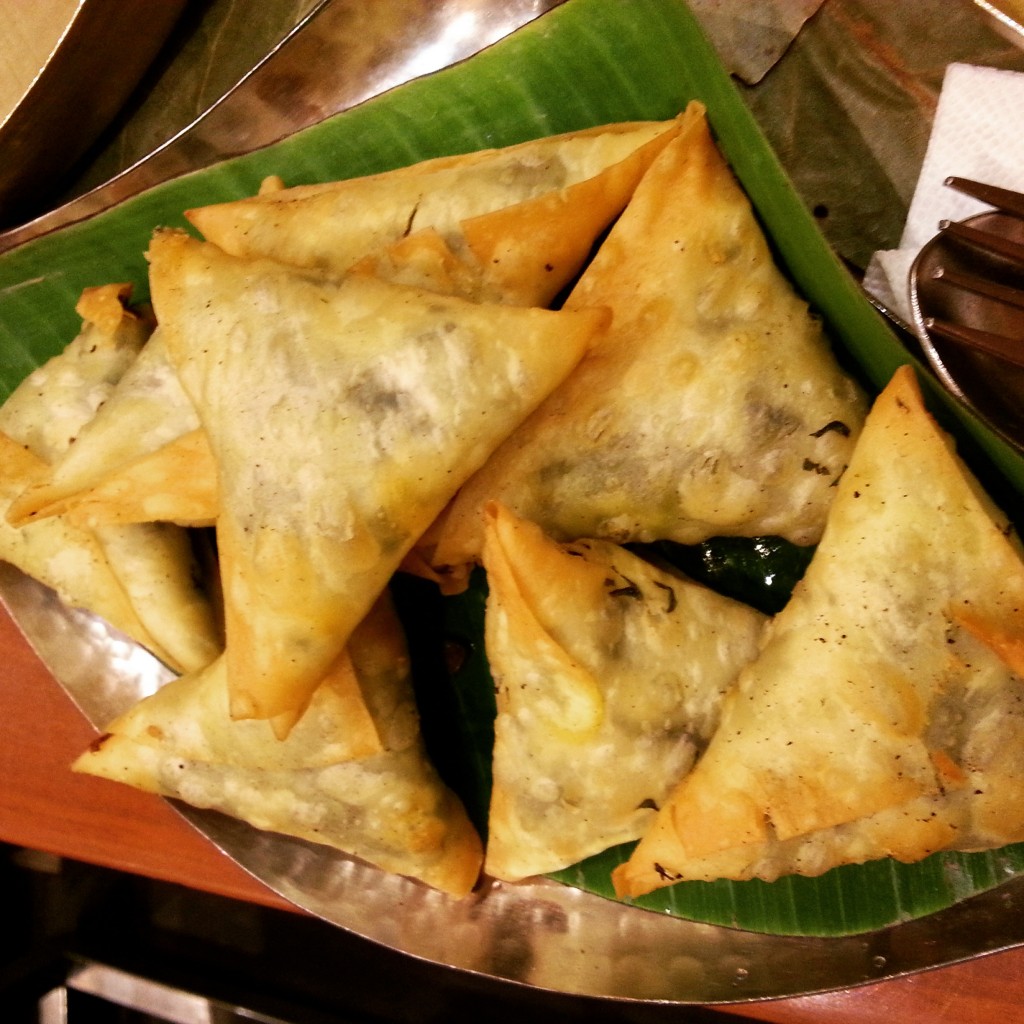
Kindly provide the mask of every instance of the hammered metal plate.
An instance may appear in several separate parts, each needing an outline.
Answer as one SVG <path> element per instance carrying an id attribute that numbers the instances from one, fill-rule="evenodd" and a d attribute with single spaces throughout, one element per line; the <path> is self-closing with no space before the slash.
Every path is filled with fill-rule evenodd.
<path id="1" fill-rule="evenodd" d="M 223 816 L 176 805 L 181 813 L 223 851 L 285 898 L 323 919 L 386 946 L 438 964 L 551 991 L 627 1000 L 706 1004 L 790 996 L 850 987 L 1024 944 L 1024 882 L 1019 877 L 931 916 L 866 934 L 826 939 L 763 934 L 688 921 L 619 904 L 550 880 L 510 885 L 495 882 L 465 901 L 457 901 L 324 848 L 256 830 Z M 0 596 L 35 648 L 85 714 L 98 728 L 169 677 L 159 664 L 92 617 L 66 609 L 50 592 L 8 567 L 0 565 Z M 839 301 L 835 314 L 858 358 L 870 359 L 874 373 L 883 378 L 903 356 L 886 348 L 872 314 L 854 287 L 842 285 L 837 301 L 833 291 L 821 305 Z M 96 212 L 94 208 L 65 211 L 33 230 L 44 232 Z M 787 244 L 785 227 L 774 235 L 797 265 L 802 254 L 796 234 Z M 289 48 L 282 47 L 262 71 L 274 75 L 286 70 Z M 746 171 L 756 193 L 748 156 L 737 148 L 726 154 Z M 524 4 L 523 21 L 536 16 L 544 5 Z M 313 19 L 301 29 L 305 45 L 318 24 Z M 762 211 L 772 220 L 771 202 Z"/>

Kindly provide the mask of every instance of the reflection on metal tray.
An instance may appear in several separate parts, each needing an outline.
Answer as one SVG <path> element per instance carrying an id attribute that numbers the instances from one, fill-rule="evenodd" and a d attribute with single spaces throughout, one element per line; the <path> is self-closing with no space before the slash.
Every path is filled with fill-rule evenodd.
<path id="1" fill-rule="evenodd" d="M 0 252 L 69 223 L 76 222 L 159 183 L 222 159 L 254 150 L 413 79 L 465 59 L 565 0 L 509 0 L 500 4 L 487 0 L 446 0 L 430 4 L 419 0 L 396 0 L 368 5 L 362 0 L 320 0 L 308 15 L 277 47 L 218 102 L 159 147 L 100 186 L 41 216 L 0 234 Z"/>
<path id="2" fill-rule="evenodd" d="M 59 185 L 132 93 L 185 7 L 185 0 L 162 0 L 157 5 L 143 0 L 125 0 L 113 5 L 97 0 L 48 0 L 34 4 L 6 5 L 2 12 L 5 52 L 0 79 L 0 150 L 5 155 L 0 167 L 0 223 L 13 224 L 25 219 L 53 188 Z"/>

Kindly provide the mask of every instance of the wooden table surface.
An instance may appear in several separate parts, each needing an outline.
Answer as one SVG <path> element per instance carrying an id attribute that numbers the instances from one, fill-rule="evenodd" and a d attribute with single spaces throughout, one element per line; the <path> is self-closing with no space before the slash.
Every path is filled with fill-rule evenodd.
<path id="1" fill-rule="evenodd" d="M 36 656 L 6 612 L 0 609 L 0 828 L 0 841 L 180 884 L 275 908 L 294 909 L 220 852 L 162 800 L 105 780 L 73 774 L 67 766 L 96 734 Z M 839 993 L 730 1007 L 728 1012 L 780 1024 L 981 1024 L 1024 1021 L 1024 948 Z"/>

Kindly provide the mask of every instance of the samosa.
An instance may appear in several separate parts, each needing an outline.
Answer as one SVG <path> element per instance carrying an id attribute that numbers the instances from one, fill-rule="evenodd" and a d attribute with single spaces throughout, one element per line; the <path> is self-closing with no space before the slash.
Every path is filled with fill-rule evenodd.
<path id="1" fill-rule="evenodd" d="M 30 575 L 53 587 L 70 604 L 87 608 L 128 634 L 175 670 L 191 670 L 208 664 L 222 649 L 218 613 L 199 582 L 201 575 L 189 535 L 168 524 L 101 525 L 94 527 L 61 523 L 43 530 L 43 523 L 19 507 L 26 497 L 45 487 L 53 465 L 69 453 L 144 351 L 152 326 L 151 319 L 126 307 L 131 288 L 116 284 L 84 290 L 76 308 L 84 320 L 80 332 L 64 349 L 28 376 L 0 407 L 0 429 L 8 436 L 4 446 L 21 445 L 25 451 L 11 454 L 4 460 L 2 492 L 7 525 L 19 524 L 19 530 L 4 528 L 2 555 Z"/>
<path id="2" fill-rule="evenodd" d="M 835 866 L 885 857 L 914 862 L 938 850 L 984 850 L 1024 840 L 1024 556 L 1011 526 L 955 455 L 950 440 L 927 414 L 914 372 L 903 366 L 878 398 L 837 492 L 824 537 L 791 600 L 771 624 L 763 651 L 727 699 L 718 731 L 692 774 L 682 782 L 630 859 L 613 876 L 618 893 L 632 896 L 683 879 L 772 879 L 787 873 L 817 875 Z"/>
<path id="3" fill-rule="evenodd" d="M 423 557 L 437 569 L 459 569 L 479 558 L 484 504 L 497 499 L 559 540 L 601 536 L 620 543 L 668 540 L 691 544 L 721 535 L 777 535 L 804 546 L 818 540 L 835 488 L 850 457 L 867 406 L 859 388 L 839 366 L 816 318 L 777 266 L 748 201 L 714 143 L 699 105 L 655 160 L 564 305 L 570 310 L 599 302 L 613 309 L 612 327 L 565 382 L 495 454 L 463 490 L 429 537 Z"/>
<path id="4" fill-rule="evenodd" d="M 621 211 L 650 162 L 679 129 L 675 121 L 621 123 L 524 142 L 517 145 L 428 160 L 388 172 L 325 184 L 264 191 L 250 198 L 193 209 L 186 216 L 205 238 L 233 255 L 269 257 L 297 266 L 343 274 L 353 270 L 447 294 L 513 305 L 546 306 L 576 275 L 600 234 Z"/>
<path id="5" fill-rule="evenodd" d="M 193 452 L 191 463 L 168 466 L 169 471 L 189 471 L 168 479 L 154 476 L 151 468 L 148 479 L 139 475 L 120 485 L 115 481 L 119 473 L 199 430 L 199 419 L 168 358 L 165 344 L 158 326 L 138 355 L 109 390 L 99 408 L 76 435 L 75 444 L 60 452 L 43 480 L 20 497 L 9 514 L 16 524 L 66 512 L 82 502 L 82 495 L 98 487 L 133 488 L 129 495 L 134 505 L 153 495 L 155 502 L 168 488 L 194 487 L 196 478 L 206 481 L 215 474 L 212 462 Z M 124 509 L 119 516 L 96 516 L 99 522 L 150 522 L 161 519 L 196 525 L 197 515 L 170 505 L 173 515 L 131 516 Z"/>
<path id="6" fill-rule="evenodd" d="M 269 718 L 299 715 L 322 677 L 419 535 L 499 442 L 561 381 L 608 322 L 605 310 L 565 312 L 478 304 L 358 276 L 335 279 L 268 260 L 242 260 L 175 230 L 157 233 L 149 249 L 153 303 L 176 370 L 198 413 L 217 465 L 220 505 L 217 533 L 224 589 L 229 685 L 234 716 Z"/>
<path id="7" fill-rule="evenodd" d="M 638 838 L 716 730 L 722 700 L 743 666 L 755 658 L 766 616 L 610 542 L 588 539 L 561 545 L 496 504 L 486 510 L 485 564 L 487 575 L 486 648 L 498 695 L 486 872 L 510 881 L 563 868 L 614 845 Z"/>
<path id="8" fill-rule="evenodd" d="M 419 727 L 404 636 L 386 595 L 354 632 L 350 643 L 321 682 L 305 713 L 283 741 L 265 721 L 237 721 L 230 718 L 225 663 L 222 657 L 203 671 L 175 679 L 119 717 L 75 763 L 74 769 L 235 816 L 261 829 L 292 835 L 346 851 L 387 870 L 414 877 L 455 896 L 466 896 L 478 878 L 482 856 L 481 843 L 457 797 L 444 784 L 428 759 Z"/>

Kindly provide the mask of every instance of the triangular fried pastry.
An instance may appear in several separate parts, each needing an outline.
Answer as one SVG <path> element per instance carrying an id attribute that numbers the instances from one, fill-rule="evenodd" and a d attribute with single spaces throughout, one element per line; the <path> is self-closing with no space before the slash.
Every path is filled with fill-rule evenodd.
<path id="1" fill-rule="evenodd" d="M 235 255 L 273 257 L 289 264 L 343 274 L 359 263 L 360 270 L 414 286 L 482 301 L 544 306 L 577 274 L 598 236 L 621 211 L 647 166 L 677 129 L 675 121 L 623 123 L 531 141 L 510 147 L 427 161 L 395 171 L 319 186 L 267 191 L 247 199 L 190 210 L 187 216 L 206 239 Z"/>
<path id="2" fill-rule="evenodd" d="M 215 525 L 219 504 L 216 464 L 204 430 L 198 427 L 150 453 L 142 455 L 107 474 L 92 486 L 62 500 L 63 514 L 72 521 L 85 525 L 168 522 L 184 526 L 199 527 Z"/>
<path id="3" fill-rule="evenodd" d="M 95 415 L 83 425 L 72 445 L 55 458 L 47 479 L 21 496 L 10 513 L 14 524 L 65 512 L 80 492 L 93 488 L 124 468 L 198 428 L 198 417 L 167 357 L 166 347 L 158 327 L 137 357 L 112 387 Z M 147 483 L 160 483 L 151 475 Z"/>
<path id="4" fill-rule="evenodd" d="M 292 835 L 343 850 L 389 871 L 413 877 L 460 897 L 469 892 L 478 877 L 482 855 L 481 844 L 459 800 L 441 781 L 427 757 L 420 733 L 403 635 L 386 599 L 381 601 L 354 633 L 350 643 L 316 691 L 306 711 L 284 741 L 276 737 L 268 721 L 234 721 L 229 714 L 226 669 L 223 657 L 201 672 L 175 679 L 117 719 L 74 765 L 74 769 L 235 816 L 261 829 Z"/>
<path id="5" fill-rule="evenodd" d="M 865 403 L 856 385 L 840 370 L 815 318 L 777 267 L 748 202 L 711 139 L 704 117 L 693 117 L 658 156 L 565 304 L 570 309 L 600 301 L 613 309 L 613 327 L 565 383 L 504 445 L 461 493 L 439 529 L 433 566 L 458 566 L 478 558 L 482 533 L 481 508 L 490 499 L 499 500 L 558 539 L 597 535 L 620 542 L 670 539 L 690 544 L 718 535 L 779 535 L 801 545 L 815 542 L 864 417 Z"/>
<path id="6" fill-rule="evenodd" d="M 129 598 L 138 616 L 157 645 L 153 652 L 176 671 L 192 671 L 207 664 L 222 651 L 223 639 L 219 616 L 214 608 L 188 531 L 170 523 L 115 524 L 94 524 L 92 531 L 102 546 L 112 569 Z"/>
<path id="7" fill-rule="evenodd" d="M 84 289 L 75 308 L 82 319 L 81 331 L 58 354 L 30 373 L 0 406 L 0 429 L 31 449 L 35 455 L 48 464 L 60 458 L 110 395 L 117 383 L 136 359 L 152 330 L 152 324 L 125 307 L 132 288 L 124 283 Z"/>
<path id="8" fill-rule="evenodd" d="M 118 383 L 133 366 L 150 330 L 149 325 L 123 306 L 129 292 L 125 286 L 113 285 L 84 291 L 77 308 L 84 321 L 79 335 L 18 386 L 0 409 L 0 429 L 49 466 L 43 473 L 34 468 L 22 482 L 23 490 L 14 495 L 10 476 L 4 489 L 12 496 L 7 507 L 7 522 L 26 520 L 11 513 L 26 492 L 36 491 L 54 464 L 65 456 L 116 389 Z M 208 664 L 221 649 L 221 634 L 213 607 L 198 582 L 200 578 L 188 535 L 172 526 L 141 524 L 102 526 L 92 530 L 76 571 L 92 566 L 104 575 L 113 574 L 133 612 L 127 616 L 116 602 L 88 608 L 124 631 L 175 670 L 189 670 Z M 32 548 L 39 554 L 44 538 L 57 537 L 58 533 L 32 532 Z M 104 551 L 102 564 L 91 554 L 96 543 Z M 92 589 L 108 593 L 107 579 L 100 579 Z M 70 549 L 61 560 L 69 565 L 74 553 Z M 43 579 L 52 578 L 52 571 L 43 566 Z M 67 585 L 56 588 L 71 595 Z"/>
<path id="9" fill-rule="evenodd" d="M 487 508 L 484 559 L 488 583 L 485 644 L 497 694 L 492 790 L 485 871 L 496 878 L 514 880 L 563 868 L 614 845 L 639 838 L 716 729 L 722 699 L 743 666 L 755 658 L 766 616 L 673 572 L 661 569 L 614 543 L 587 539 L 559 546 L 537 528 L 494 503 Z"/>
<path id="10" fill-rule="evenodd" d="M 925 411 L 913 370 L 903 367 L 876 401 L 833 505 L 826 531 L 804 578 L 770 628 L 761 657 L 742 673 L 723 710 L 721 724 L 702 759 L 665 806 L 627 864 L 614 872 L 617 892 L 633 896 L 680 879 L 775 877 L 788 873 L 815 875 L 838 865 L 885 857 L 914 862 L 939 849 L 984 850 L 1024 839 L 1024 667 L 1018 654 L 1024 633 L 1024 558 L 1010 526 L 955 455 L 950 441 Z"/>
<path id="11" fill-rule="evenodd" d="M 153 303 L 180 379 L 196 406 L 217 462 L 221 509 L 217 529 L 225 598 L 229 682 L 234 716 L 270 718 L 299 711 L 418 536 L 496 445 L 563 379 L 608 320 L 605 310 L 562 312 L 476 304 L 360 277 L 325 280 L 270 260 L 242 260 L 179 232 L 158 232 L 149 249 Z"/>
<path id="12" fill-rule="evenodd" d="M 10 525 L 2 515 L 10 501 L 28 485 L 46 473 L 48 465 L 26 447 L 0 431 L 0 558 L 52 589 L 69 606 L 93 612 L 164 659 L 171 660 L 143 624 L 118 578 L 110 567 L 106 552 L 93 532 L 70 523 L 62 517 L 53 517 L 17 529 Z"/>

